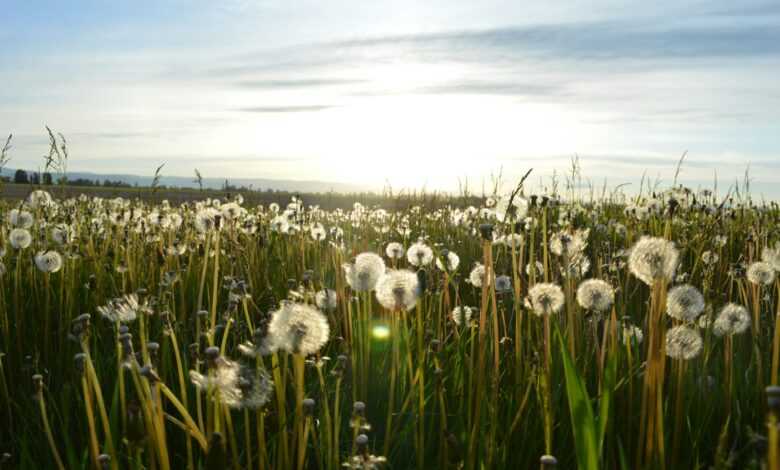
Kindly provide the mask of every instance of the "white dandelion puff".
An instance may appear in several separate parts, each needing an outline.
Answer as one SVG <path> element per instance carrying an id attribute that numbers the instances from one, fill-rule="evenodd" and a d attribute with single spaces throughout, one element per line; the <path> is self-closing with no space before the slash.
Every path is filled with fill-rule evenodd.
<path id="1" fill-rule="evenodd" d="M 473 308 L 466 306 L 458 306 L 453 309 L 451 313 L 451 318 L 456 325 L 460 326 L 465 325 L 469 325 L 471 321 L 473 313 Z"/>
<path id="2" fill-rule="evenodd" d="M 736 334 L 742 334 L 750 327 L 751 323 L 750 315 L 745 307 L 734 303 L 729 303 L 722 308 L 719 313 L 713 324 L 713 332 L 718 336 L 730 336 Z"/>
<path id="3" fill-rule="evenodd" d="M 550 283 L 538 283 L 529 289 L 527 299 L 534 313 L 539 316 L 544 316 L 553 314 L 559 312 L 563 306 L 565 298 L 562 289 L 558 285 Z"/>
<path id="4" fill-rule="evenodd" d="M 614 289 L 608 282 L 598 279 L 590 279 L 581 283 L 577 289 L 576 298 L 579 305 L 584 309 L 599 312 L 604 312 L 610 309 L 614 301 Z"/>
<path id="5" fill-rule="evenodd" d="M 439 270 L 444 271 L 451 272 L 456 271 L 459 265 L 460 261 L 459 256 L 455 253 L 451 251 L 447 251 L 446 256 L 438 257 L 436 259 L 436 266 Z M 442 259 L 446 257 L 446 266 Z"/>
<path id="6" fill-rule="evenodd" d="M 62 268 L 63 262 L 63 258 L 58 252 L 49 250 L 50 251 L 42 251 L 37 253 L 34 258 L 35 263 L 39 270 L 43 272 L 52 273 L 58 272 Z"/>
<path id="7" fill-rule="evenodd" d="M 268 336 L 271 340 L 274 348 L 284 350 L 288 352 L 306 356 L 318 352 L 329 339 L 330 329 L 327 318 L 316 308 L 309 305 L 284 301 L 278 310 L 274 311 L 268 327 Z"/>
<path id="8" fill-rule="evenodd" d="M 419 294 L 419 281 L 416 273 L 408 270 L 389 270 L 379 280 L 376 286 L 376 297 L 380 304 L 387 309 L 395 311 L 404 310 L 410 310 L 415 307 Z"/>
<path id="9" fill-rule="evenodd" d="M 748 281 L 754 284 L 766 286 L 771 285 L 775 279 L 775 271 L 770 263 L 762 261 L 758 261 L 751 264 L 748 268 L 746 274 Z"/>
<path id="10" fill-rule="evenodd" d="M 410 246 L 410 247 L 407 251 L 407 261 L 414 266 L 419 267 L 429 265 L 433 260 L 433 252 L 431 248 L 425 244 L 420 242 L 416 242 Z"/>
<path id="11" fill-rule="evenodd" d="M 669 290 L 667 297 L 667 314 L 675 319 L 686 322 L 694 322 L 698 316 L 702 313 L 705 307 L 704 299 L 701 293 L 693 286 L 686 284 L 677 286 Z"/>
<path id="12" fill-rule="evenodd" d="M 393 259 L 400 259 L 405 255 L 405 250 L 402 244 L 397 242 L 390 242 L 386 247 L 385 252 L 388 258 Z"/>
<path id="13" fill-rule="evenodd" d="M 685 325 L 680 325 L 669 330 L 666 335 L 666 352 L 667 356 L 676 359 L 690 360 L 699 355 L 703 347 L 703 343 L 702 338 L 698 331 Z"/>
<path id="14" fill-rule="evenodd" d="M 679 254 L 673 243 L 662 238 L 649 237 L 643 236 L 634 246 L 631 250 L 628 261 L 630 271 L 636 277 L 649 286 L 652 286 L 656 281 L 663 280 L 669 281 L 673 279 L 678 264 Z"/>
<path id="15" fill-rule="evenodd" d="M 327 311 L 331 311 L 336 309 L 337 305 L 337 294 L 335 290 L 331 289 L 324 289 L 319 291 L 315 295 L 315 305 L 322 310 Z"/>
<path id="16" fill-rule="evenodd" d="M 32 241 L 32 237 L 29 231 L 25 229 L 21 228 L 16 228 L 10 231 L 9 237 L 9 241 L 12 247 L 18 250 L 27 248 L 31 245 Z"/>
<path id="17" fill-rule="evenodd" d="M 386 269 L 384 261 L 379 255 L 369 252 L 358 254 L 353 264 L 344 264 L 345 275 L 348 283 L 353 290 L 358 291 L 369 291 L 375 288 L 377 282 L 384 273 Z"/>

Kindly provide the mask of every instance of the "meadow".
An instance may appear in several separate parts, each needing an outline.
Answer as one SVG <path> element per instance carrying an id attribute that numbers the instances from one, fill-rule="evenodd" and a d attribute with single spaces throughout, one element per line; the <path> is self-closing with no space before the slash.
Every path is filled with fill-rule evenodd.
<path id="1" fill-rule="evenodd" d="M 347 208 L 322 208 L 304 198 L 266 205 L 216 193 L 183 201 L 48 193 L 37 188 L 24 197 L 0 202 L 0 468 L 107 469 L 574 469 L 780 469 L 778 369 L 780 365 L 780 209 L 776 203 L 754 203 L 744 192 L 724 194 L 675 186 L 627 195 L 619 191 L 597 196 L 564 191 L 533 195 L 519 184 L 514 191 L 477 197 L 438 199 L 435 206 L 406 197 L 385 208 L 357 203 Z"/>

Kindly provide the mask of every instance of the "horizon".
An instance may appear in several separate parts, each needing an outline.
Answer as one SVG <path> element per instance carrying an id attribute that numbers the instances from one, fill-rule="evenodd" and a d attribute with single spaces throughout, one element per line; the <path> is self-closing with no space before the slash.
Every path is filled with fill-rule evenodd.
<path id="1" fill-rule="evenodd" d="M 680 155 L 687 152 L 679 182 L 695 188 L 711 186 L 715 173 L 723 191 L 750 168 L 754 196 L 780 199 L 780 110 L 780 83 L 780 5 L 768 2 L 746 2 L 736 6 L 726 2 L 633 2 L 630 8 L 608 1 L 536 5 L 493 1 L 372 4 L 343 1 L 320 3 L 166 1 L 134 3 L 82 2 L 78 8 L 50 1 L 12 2 L 6 29 L 0 33 L 5 57 L 0 66 L 6 85 L 0 92 L 0 133 L 14 134 L 10 167 L 36 169 L 49 148 L 45 124 L 68 138 L 70 172 L 149 175 L 164 162 L 166 175 L 192 175 L 196 167 L 207 177 L 294 180 L 453 191 L 464 177 L 477 187 L 501 170 L 510 187 L 531 167 L 531 183 L 568 171 L 572 157 L 578 154 L 583 174 L 597 186 L 630 183 L 635 192 L 643 175 L 671 184 Z"/>

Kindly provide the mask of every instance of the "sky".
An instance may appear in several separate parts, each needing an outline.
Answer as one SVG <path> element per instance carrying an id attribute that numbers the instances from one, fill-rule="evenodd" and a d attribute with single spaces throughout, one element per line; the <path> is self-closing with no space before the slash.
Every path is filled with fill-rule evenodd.
<path id="1" fill-rule="evenodd" d="M 532 184 L 548 184 L 552 174 L 564 175 L 577 155 L 584 179 L 596 186 L 628 183 L 637 190 L 642 177 L 671 184 L 680 155 L 688 152 L 678 180 L 695 188 L 717 184 L 722 193 L 749 168 L 754 194 L 780 200 L 780 2 L 591 1 L 399 0 L 391 1 L 99 0 L 4 0 L 0 45 L 0 134 L 14 134 L 9 167 L 39 168 L 49 147 L 45 124 L 68 138 L 71 171 L 150 174 L 164 162 L 166 174 L 188 176 L 197 168 L 205 177 L 250 177 L 359 183 L 367 185 L 452 190 L 465 182 L 478 191 L 497 174 L 511 184 L 533 167 Z"/>

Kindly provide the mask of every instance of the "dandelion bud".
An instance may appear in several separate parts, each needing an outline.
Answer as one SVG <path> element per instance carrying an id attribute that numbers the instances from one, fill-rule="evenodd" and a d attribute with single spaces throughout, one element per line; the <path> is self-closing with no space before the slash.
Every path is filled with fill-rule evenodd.
<path id="1" fill-rule="evenodd" d="M 309 398 L 305 398 L 302 403 L 304 415 L 308 416 L 312 416 L 314 413 L 316 403 L 314 399 Z"/>
<path id="2" fill-rule="evenodd" d="M 138 295 L 139 297 L 143 297 L 147 295 L 148 295 L 148 290 L 145 288 L 139 288 L 138 290 L 137 288 L 136 295 Z"/>
<path id="3" fill-rule="evenodd" d="M 129 333 L 129 327 L 126 325 L 121 325 L 118 330 L 118 332 L 120 336 Z"/>
<path id="4" fill-rule="evenodd" d="M 557 460 L 554 456 L 550 455 L 544 455 L 540 458 L 541 470 L 551 470 L 557 468 Z"/>
<path id="5" fill-rule="evenodd" d="M 151 365 L 146 365 L 141 367 L 139 371 L 140 375 L 146 378 L 149 382 L 153 384 L 159 382 L 160 378 Z"/>
<path id="6" fill-rule="evenodd" d="M 530 205 L 531 207 L 535 207 L 537 203 L 538 197 L 537 195 L 531 195 L 530 198 Z"/>
<path id="7" fill-rule="evenodd" d="M 541 202 L 541 206 L 543 207 L 547 206 L 547 205 L 550 200 L 548 196 L 543 196 Z"/>
<path id="8" fill-rule="evenodd" d="M 290 290 L 294 290 L 297 286 L 297 281 L 294 279 L 288 279 L 287 284 L 288 289 Z"/>
<path id="9" fill-rule="evenodd" d="M 10 461 L 12 456 L 13 455 L 7 452 L 4 452 L 0 458 L 0 464 L 4 464 Z"/>
<path id="10" fill-rule="evenodd" d="M 767 404 L 769 409 L 774 413 L 780 413 L 780 386 L 769 386 L 765 389 L 767 396 Z"/>
<path id="11" fill-rule="evenodd" d="M 98 456 L 98 462 L 102 470 L 106 470 L 110 468 L 110 464 L 111 460 L 110 456 L 106 454 L 102 454 Z"/>
<path id="12" fill-rule="evenodd" d="M 206 310 L 199 310 L 196 314 L 198 319 L 201 320 L 205 320 L 208 318 L 209 314 L 210 313 Z"/>
<path id="13" fill-rule="evenodd" d="M 309 270 L 304 271 L 302 277 L 303 282 L 307 285 L 313 280 L 314 276 L 314 271 L 309 269 Z"/>
<path id="14" fill-rule="evenodd" d="M 154 363 L 157 359 L 160 346 L 159 343 L 155 342 L 148 342 L 147 345 L 147 350 L 149 354 L 150 358 L 150 360 Z"/>
<path id="15" fill-rule="evenodd" d="M 492 241 L 493 226 L 494 225 L 485 223 L 480 225 L 479 228 L 481 235 L 482 239 L 486 241 Z"/>
<path id="16" fill-rule="evenodd" d="M 37 393 L 41 393 L 43 388 L 43 378 L 41 374 L 36 374 L 32 376 L 32 378 L 33 384 Z"/>
<path id="17" fill-rule="evenodd" d="M 208 362 L 210 367 L 216 367 L 216 361 L 219 356 L 219 348 L 215 346 L 211 346 L 205 349 L 205 355 L 206 359 Z"/>
<path id="18" fill-rule="evenodd" d="M 85 370 L 86 354 L 82 353 L 77 353 L 74 357 L 74 364 L 78 373 L 81 375 L 85 372 Z"/>
<path id="19" fill-rule="evenodd" d="M 364 416 L 366 406 L 364 402 L 360 401 L 356 401 L 353 405 L 353 416 Z"/>
<path id="20" fill-rule="evenodd" d="M 355 438 L 355 443 L 357 447 L 359 452 L 363 453 L 367 451 L 368 444 L 369 440 L 368 436 L 365 434 L 360 434 Z"/>

